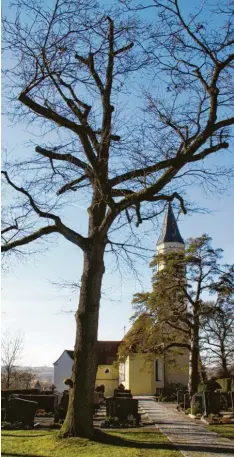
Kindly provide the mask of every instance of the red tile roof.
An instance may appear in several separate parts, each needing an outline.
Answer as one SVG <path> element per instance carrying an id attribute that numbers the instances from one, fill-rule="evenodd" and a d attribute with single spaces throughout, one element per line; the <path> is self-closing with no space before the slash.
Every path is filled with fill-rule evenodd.
<path id="1" fill-rule="evenodd" d="M 98 365 L 110 365 L 115 361 L 117 360 L 117 354 L 119 346 L 121 342 L 122 341 L 98 341 L 98 350 L 97 348 L 98 356 Z M 68 350 L 66 350 L 67 354 L 73 359 L 74 359 L 74 351 Z"/>

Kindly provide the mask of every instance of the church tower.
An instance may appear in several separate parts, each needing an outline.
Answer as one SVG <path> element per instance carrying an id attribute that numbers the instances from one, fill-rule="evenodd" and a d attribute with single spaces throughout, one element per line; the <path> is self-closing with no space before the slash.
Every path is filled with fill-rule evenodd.
<path id="1" fill-rule="evenodd" d="M 172 251 L 180 251 L 184 252 L 184 241 L 180 234 L 178 226 L 172 208 L 171 203 L 168 203 L 167 209 L 165 215 L 162 229 L 161 233 L 157 242 L 157 250 L 158 254 L 165 254 Z M 163 263 L 158 265 L 159 271 L 164 267 Z"/>

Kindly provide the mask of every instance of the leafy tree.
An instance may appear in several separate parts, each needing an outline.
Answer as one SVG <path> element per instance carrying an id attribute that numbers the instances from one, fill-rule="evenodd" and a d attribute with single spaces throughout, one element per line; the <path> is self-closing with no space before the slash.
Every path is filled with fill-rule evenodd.
<path id="1" fill-rule="evenodd" d="M 202 347 L 201 353 L 205 363 L 216 367 L 218 376 L 223 378 L 229 377 L 234 366 L 234 304 L 233 299 L 228 302 L 225 299 L 224 303 L 220 303 L 215 314 L 214 315 L 204 319 L 201 339 Z"/>
<path id="2" fill-rule="evenodd" d="M 84 259 L 76 321 L 76 336 L 72 379 L 74 384 L 69 399 L 68 413 L 60 436 L 91 436 L 93 432 L 92 403 L 96 372 L 96 349 L 101 288 L 104 271 L 104 253 L 109 250 L 129 257 L 134 249 L 139 249 L 138 239 L 132 242 L 133 224 L 139 225 L 145 220 L 154 219 L 162 209 L 162 203 L 177 200 L 185 213 L 184 186 L 194 181 L 198 184 L 205 178 L 209 182 L 226 173 L 224 169 L 207 173 L 201 160 L 229 147 L 230 128 L 234 123 L 232 111 L 233 97 L 232 73 L 234 57 L 232 52 L 233 14 L 229 7 L 218 13 L 220 26 L 204 25 L 203 18 L 198 24 L 198 15 L 184 18 L 177 1 L 157 2 L 153 24 L 141 22 L 136 14 L 132 15 L 115 8 L 109 10 L 92 0 L 57 0 L 53 2 L 14 0 L 13 5 L 14 18 L 3 18 L 3 49 L 6 54 L 4 71 L 8 113 L 15 123 L 24 122 L 34 127 L 39 139 L 33 154 L 26 159 L 6 164 L 3 174 L 4 182 L 11 188 L 3 213 L 2 235 L 3 239 L 2 251 L 18 253 L 31 242 L 57 234 L 63 237 L 82 251 Z M 82 200 L 88 212 L 87 232 L 79 233 L 75 221 L 73 227 L 66 225 L 62 210 Z M 161 99 L 148 90 L 140 90 L 135 83 L 143 78 L 152 89 L 160 80 Z"/>
<path id="3" fill-rule="evenodd" d="M 133 302 L 136 312 L 134 317 L 135 323 L 125 340 L 120 352 L 121 359 L 130 352 L 146 352 L 151 353 L 166 352 L 174 348 L 180 348 L 189 352 L 189 382 L 188 387 L 190 392 L 196 392 L 200 379 L 199 369 L 200 363 L 200 351 L 201 335 L 204 319 L 208 323 L 213 320 L 220 305 L 221 297 L 232 298 L 234 290 L 234 275 L 233 266 L 221 266 L 220 261 L 223 250 L 211 248 L 211 238 L 204 234 L 201 238 L 189 239 L 184 253 L 180 251 L 172 251 L 157 255 L 151 265 L 154 269 L 154 274 L 152 280 L 152 292 L 135 294 Z M 214 300 L 208 300 L 210 294 Z M 158 269 L 159 265 L 164 267 Z"/>

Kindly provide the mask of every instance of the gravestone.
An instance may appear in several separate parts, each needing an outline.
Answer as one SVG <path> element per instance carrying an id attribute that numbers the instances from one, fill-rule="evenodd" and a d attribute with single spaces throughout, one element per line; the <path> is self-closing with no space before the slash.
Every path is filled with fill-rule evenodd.
<path id="1" fill-rule="evenodd" d="M 137 422 L 139 422 L 140 416 L 138 413 L 138 400 L 136 399 L 125 397 L 121 397 L 115 396 L 113 397 L 107 397 L 106 400 L 106 415 L 109 417 L 116 417 L 121 421 L 122 421 L 126 420 L 129 415 L 134 416 Z"/>
<path id="2" fill-rule="evenodd" d="M 184 411 L 186 411 L 189 407 L 190 409 L 190 396 L 188 392 L 186 392 L 185 394 L 184 392 L 183 399 L 184 407 Z"/>
<path id="3" fill-rule="evenodd" d="M 204 413 L 205 415 L 214 414 L 219 414 L 220 412 L 220 393 L 218 392 L 203 392 L 204 404 Z"/>
<path id="4" fill-rule="evenodd" d="M 102 392 L 100 392 L 94 391 L 93 402 L 93 412 L 96 413 L 97 413 L 98 409 L 99 409 L 101 404 L 103 400 L 103 396 Z"/>
<path id="5" fill-rule="evenodd" d="M 230 391 L 229 393 L 230 405 L 231 408 L 234 412 L 234 391 Z"/>
<path id="6" fill-rule="evenodd" d="M 3 396 L 1 399 L 1 421 L 4 421 L 5 419 L 7 407 L 7 401 Z"/>
<path id="7" fill-rule="evenodd" d="M 8 402 L 6 413 L 6 421 L 12 423 L 17 422 L 21 422 L 25 425 L 31 426 L 31 428 L 34 424 L 34 419 L 36 411 L 38 407 L 38 403 L 36 402 L 23 399 L 22 398 L 12 397 Z"/>
<path id="8" fill-rule="evenodd" d="M 132 394 L 130 393 L 120 392 L 116 392 L 115 394 L 114 392 L 114 397 L 123 398 L 132 398 Z"/>
<path id="9" fill-rule="evenodd" d="M 62 395 L 60 402 L 57 406 L 55 410 L 54 421 L 55 422 L 63 421 L 65 418 L 67 413 L 69 400 L 69 392 L 66 390 L 65 390 Z"/>
<path id="10" fill-rule="evenodd" d="M 177 403 L 179 406 L 182 402 L 183 405 L 184 401 L 184 391 L 180 390 L 178 390 L 177 393 Z"/>

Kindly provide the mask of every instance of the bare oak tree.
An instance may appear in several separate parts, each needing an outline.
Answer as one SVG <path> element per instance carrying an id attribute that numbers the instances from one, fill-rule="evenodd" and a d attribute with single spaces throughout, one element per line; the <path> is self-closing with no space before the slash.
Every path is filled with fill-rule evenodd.
<path id="1" fill-rule="evenodd" d="M 59 234 L 83 252 L 83 272 L 80 285 L 79 304 L 76 314 L 76 336 L 74 361 L 72 377 L 74 385 L 70 395 L 68 413 L 61 432 L 61 436 L 91 436 L 93 432 L 92 403 L 96 372 L 96 348 L 101 288 L 104 271 L 104 252 L 109 250 L 131 249 L 125 237 L 141 223 L 156 216 L 165 202 L 177 200 L 185 213 L 184 188 L 190 177 L 197 182 L 212 175 L 205 172 L 202 161 L 213 154 L 229 147 L 230 128 L 234 123 L 234 118 L 230 109 L 233 103 L 233 14 L 228 8 L 219 13 L 219 28 L 215 30 L 199 21 L 197 15 L 184 19 L 177 1 L 155 2 L 155 24 L 146 24 L 120 10 L 107 11 L 92 1 L 56 0 L 48 6 L 36 0 L 32 3 L 21 0 L 14 0 L 15 19 L 3 19 L 4 50 L 11 64 L 4 70 L 6 77 L 5 90 L 8 96 L 14 122 L 24 122 L 41 128 L 41 137 L 31 158 L 8 166 L 2 173 L 5 182 L 11 189 L 13 198 L 20 198 L 11 207 L 3 221 L 2 252 L 21 252 L 22 247 L 42 238 L 46 239 L 53 234 Z M 87 233 L 83 234 L 66 224 L 60 212 L 62 204 L 84 200 L 88 213 Z M 137 99 L 130 87 L 135 84 L 131 75 L 142 76 L 154 86 L 159 79 L 162 95 L 161 99 L 148 91 L 137 89 Z M 128 96 L 129 110 L 123 115 L 123 106 Z"/>
<path id="2" fill-rule="evenodd" d="M 10 389 L 16 382 L 19 376 L 20 372 L 18 366 L 19 361 L 22 354 L 23 346 L 23 336 L 19 333 L 13 336 L 8 332 L 3 334 L 2 338 L 1 347 L 1 354 L 2 372 L 1 377 L 2 383 L 2 387 L 6 389 Z"/>
<path id="3" fill-rule="evenodd" d="M 201 337 L 202 349 L 201 354 L 203 357 L 205 363 L 216 368 L 216 371 L 219 377 L 228 378 L 230 375 L 234 367 L 234 306 L 233 299 L 228 302 L 224 298 L 224 303 L 220 303 L 216 313 L 212 316 L 204 319 L 203 325 L 203 329 Z"/>

